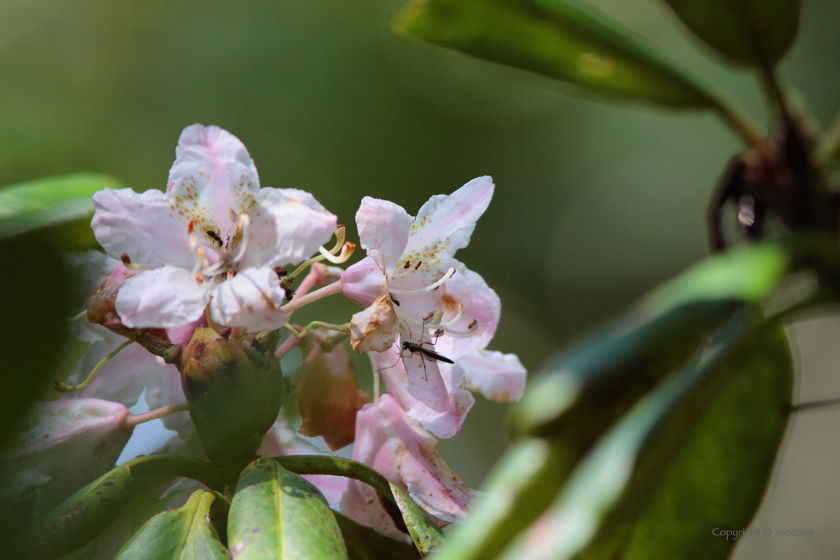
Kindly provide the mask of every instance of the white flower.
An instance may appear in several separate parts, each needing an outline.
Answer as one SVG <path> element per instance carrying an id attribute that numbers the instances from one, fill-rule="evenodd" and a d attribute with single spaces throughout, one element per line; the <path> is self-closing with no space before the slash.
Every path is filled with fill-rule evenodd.
<path id="1" fill-rule="evenodd" d="M 222 325 L 244 327 L 254 330 L 279 329 L 289 318 L 277 309 L 285 298 L 275 268 L 303 262 L 329 240 L 336 227 L 336 217 L 324 209 L 309 193 L 294 189 L 260 188 L 257 171 L 244 145 L 233 134 L 214 126 L 195 125 L 185 128 L 180 137 L 166 192 L 150 190 L 138 195 L 130 189 L 114 190 L 106 189 L 94 195 L 95 214 L 91 225 L 98 241 L 109 255 L 145 269 L 126 281 L 117 298 L 116 307 L 124 326 L 171 328 L 197 320 L 208 306 L 212 319 Z"/>
<path id="2" fill-rule="evenodd" d="M 471 271 L 454 258 L 455 251 L 467 245 L 477 220 L 488 207 L 494 188 L 491 177 L 481 177 L 471 181 L 452 194 L 432 196 L 413 219 L 402 207 L 390 202 L 366 197 L 355 215 L 361 243 L 369 256 L 345 271 L 343 291 L 350 299 L 369 309 L 356 315 L 351 323 L 355 347 L 382 351 L 395 342 L 398 331 L 407 378 L 406 386 L 410 394 L 437 412 L 448 411 L 450 400 L 436 360 L 416 348 L 433 351 L 438 341 L 445 342 L 450 355 L 444 357 L 454 360 L 474 350 L 484 348 L 495 333 L 501 309 L 499 298 L 477 273 Z M 387 318 L 389 314 L 396 318 L 396 327 Z"/>

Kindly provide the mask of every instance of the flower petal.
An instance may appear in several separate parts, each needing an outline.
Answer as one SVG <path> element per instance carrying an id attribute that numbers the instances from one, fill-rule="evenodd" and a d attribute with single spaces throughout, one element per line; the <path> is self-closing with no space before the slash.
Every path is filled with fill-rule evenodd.
<path id="1" fill-rule="evenodd" d="M 375 261 L 379 267 L 386 275 L 390 276 L 406 247 L 412 225 L 412 217 L 400 206 L 392 202 L 370 197 L 364 197 L 355 218 L 362 247 L 367 251 L 367 255 Z"/>
<path id="2" fill-rule="evenodd" d="M 124 252 L 132 262 L 146 268 L 155 268 L 165 265 L 172 265 L 184 268 L 191 268 L 194 259 L 189 250 L 187 228 L 189 220 L 173 210 L 171 201 L 166 194 L 156 190 L 148 190 L 139 194 L 127 188 L 118 190 L 108 189 L 93 194 L 94 214 L 91 225 L 97 240 L 109 256 L 119 259 Z"/>
<path id="3" fill-rule="evenodd" d="M 442 335 L 435 344 L 439 351 L 451 359 L 455 360 L 476 349 L 485 348 L 495 334 L 501 313 L 501 303 L 499 297 L 486 283 L 480 275 L 468 269 L 462 264 L 452 259 L 458 271 L 442 287 L 445 310 L 443 320 L 444 324 L 458 314 L 459 304 L 463 306 L 463 314 L 459 320 L 447 326 L 457 331 L 467 331 L 474 321 L 477 329 L 467 336 L 453 335 Z"/>
<path id="4" fill-rule="evenodd" d="M 408 492 L 413 501 L 444 524 L 462 519 L 466 515 L 468 506 L 475 494 L 451 468 L 441 458 L 438 442 L 433 436 L 411 421 L 395 401 L 388 395 L 382 395 L 376 405 L 368 404 L 358 413 L 356 440 L 353 458 L 371 467 Z M 372 489 L 362 488 L 367 498 L 368 513 L 374 528 L 378 529 L 376 521 L 380 516 L 375 513 L 377 508 L 381 508 Z"/>
<path id="5" fill-rule="evenodd" d="M 99 399 L 78 398 L 34 404 L 24 419 L 14 440 L 0 455 L 0 496 L 6 498 L 26 492 L 33 493 L 33 516 L 43 514 L 89 482 L 111 469 L 131 435 L 132 428 L 123 424 L 129 413 L 124 405 Z"/>
<path id="6" fill-rule="evenodd" d="M 392 349 L 387 352 L 372 354 L 378 370 L 383 376 L 388 393 L 406 412 L 408 416 L 434 435 L 440 438 L 449 438 L 455 435 L 460 429 L 475 400 L 471 393 L 465 387 L 464 370 L 458 365 L 438 364 L 448 394 L 449 406 L 445 412 L 437 412 L 410 395 L 404 385 L 405 372 L 396 349 Z"/>
<path id="7" fill-rule="evenodd" d="M 506 354 L 496 351 L 490 351 L 479 349 L 463 356 L 458 359 L 458 365 L 462 366 L 466 374 L 466 383 L 469 390 L 479 392 L 487 398 L 499 402 L 512 402 L 520 399 L 525 389 L 527 373 L 516 354 Z"/>
<path id="8" fill-rule="evenodd" d="M 243 143 L 231 133 L 216 126 L 206 126 L 195 124 L 184 129 L 181 134 L 176 149 L 176 159 L 170 171 L 167 188 L 178 214 L 185 222 L 193 221 L 195 229 L 206 237 L 205 241 L 212 242 L 213 238 L 206 232 L 211 231 L 224 240 L 228 235 L 233 236 L 237 218 L 240 214 L 247 213 L 258 203 L 259 179 L 253 161 Z"/>
<path id="9" fill-rule="evenodd" d="M 494 189 L 492 178 L 487 175 L 471 181 L 450 195 L 435 195 L 420 208 L 412 226 L 408 244 L 401 260 L 409 263 L 422 262 L 426 266 L 433 266 L 445 270 L 449 266 L 448 262 L 459 249 L 467 246 L 477 220 L 482 215 L 489 205 Z"/>
<path id="10" fill-rule="evenodd" d="M 394 344 L 398 331 L 397 316 L 387 295 L 382 295 L 371 305 L 364 310 L 353 315 L 350 322 L 351 330 L 351 345 L 356 353 L 375 352 L 383 352 Z"/>
<path id="11" fill-rule="evenodd" d="M 249 268 L 217 285 L 211 294 L 210 307 L 212 318 L 221 325 L 236 327 L 244 327 L 254 331 L 275 330 L 288 323 L 289 316 L 279 310 L 286 293 L 280 285 L 278 276 L 271 268 L 262 268 Z"/>
<path id="12" fill-rule="evenodd" d="M 199 284 L 189 270 L 172 266 L 165 266 L 157 269 L 141 271 L 127 280 L 118 293 L 115 307 L 124 325 L 128 327 L 147 328 L 170 328 L 180 326 L 198 319 L 204 311 L 211 286 L 208 282 Z"/>
<path id="13" fill-rule="evenodd" d="M 351 301 L 366 308 L 373 304 L 375 300 L 387 292 L 387 282 L 384 274 L 372 258 L 367 257 L 347 268 L 342 276 L 343 282 L 342 291 Z"/>
<path id="14" fill-rule="evenodd" d="M 337 217 L 328 211 L 309 193 L 296 189 L 281 189 L 266 187 L 259 190 L 260 206 L 255 206 L 250 213 L 252 224 L 251 232 L 245 257 L 242 262 L 242 266 L 254 266 L 281 267 L 299 263 L 309 258 L 318 251 L 319 246 L 326 244 L 334 233 L 337 225 Z"/>
<path id="15" fill-rule="evenodd" d="M 406 373 L 405 386 L 409 394 L 420 401 L 433 410 L 439 412 L 445 412 L 449 410 L 449 399 L 446 386 L 441 375 L 437 362 L 433 359 L 426 357 L 420 352 L 411 353 L 407 350 L 402 350 L 402 360 Z"/>

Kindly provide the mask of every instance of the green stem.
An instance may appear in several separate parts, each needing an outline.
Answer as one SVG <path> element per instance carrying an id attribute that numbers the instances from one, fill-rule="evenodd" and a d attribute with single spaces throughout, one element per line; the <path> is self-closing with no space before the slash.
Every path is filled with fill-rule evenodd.
<path id="1" fill-rule="evenodd" d="M 73 392 L 85 388 L 92 380 L 95 375 L 102 366 L 114 357 L 123 349 L 134 342 L 135 342 L 135 339 L 129 339 L 121 344 L 98 363 L 83 382 L 74 386 L 69 385 L 63 382 L 54 382 L 53 389 L 58 392 Z"/>
<path id="2" fill-rule="evenodd" d="M 840 112 L 838 112 L 829 128 L 822 138 L 814 153 L 814 162 L 817 167 L 822 167 L 830 161 L 838 156 L 840 152 Z"/>
<path id="3" fill-rule="evenodd" d="M 331 324 L 319 321 L 313 321 L 303 329 L 301 331 L 297 331 L 294 327 L 288 324 L 284 326 L 297 338 L 301 338 L 315 328 L 322 328 L 349 334 L 350 332 L 350 323 L 340 324 Z"/>
<path id="4" fill-rule="evenodd" d="M 750 119 L 717 99 L 713 99 L 714 103 L 713 108 L 724 121 L 750 146 L 762 151 L 764 142 L 762 137 Z"/>
<path id="5" fill-rule="evenodd" d="M 364 464 L 348 459 L 319 455 L 290 455 L 271 458 L 288 470 L 298 475 L 325 475 L 340 476 L 354 479 L 369 485 L 388 500 L 396 504 L 389 482 L 384 476 Z"/>
<path id="6" fill-rule="evenodd" d="M 193 479 L 220 493 L 224 490 L 224 479 L 223 474 L 218 468 L 207 462 L 183 456 L 169 455 L 151 455 L 142 456 L 127 462 L 122 465 L 129 468 L 132 476 L 178 476 Z"/>

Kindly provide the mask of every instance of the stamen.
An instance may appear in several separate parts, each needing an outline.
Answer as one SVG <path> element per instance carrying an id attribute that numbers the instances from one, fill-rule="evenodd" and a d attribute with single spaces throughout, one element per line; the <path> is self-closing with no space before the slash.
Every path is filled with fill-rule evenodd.
<path id="1" fill-rule="evenodd" d="M 334 255 L 345 248 L 346 228 L 342 225 L 338 225 L 335 231 L 336 241 L 336 245 L 328 252 L 332 255 Z M 292 273 L 287 276 L 291 279 L 294 279 L 307 268 L 312 265 L 325 259 L 324 255 L 318 255 L 306 261 L 297 267 Z M 355 249 L 355 245 L 351 244 L 353 249 Z"/>
<path id="2" fill-rule="evenodd" d="M 464 313 L 464 308 L 463 304 L 459 303 L 459 309 L 455 317 L 444 323 L 440 324 L 441 327 L 446 327 L 460 320 Z"/>
<path id="3" fill-rule="evenodd" d="M 240 243 L 236 256 L 232 259 L 234 263 L 238 263 L 244 258 L 248 243 L 251 221 L 248 214 L 244 213 L 240 215 L 237 227 L 237 233 L 241 234 Z"/>
<path id="4" fill-rule="evenodd" d="M 441 279 L 426 287 L 425 288 L 413 289 L 395 286 L 391 283 L 389 283 L 389 291 L 392 293 L 406 295 L 422 295 L 436 289 L 444 283 L 455 274 L 456 270 L 454 267 L 450 267 Z"/>
<path id="5" fill-rule="evenodd" d="M 471 334 L 477 330 L 477 321 L 474 320 L 468 327 L 467 331 L 460 331 L 444 327 L 443 329 L 448 335 L 465 336 Z"/>
<path id="6" fill-rule="evenodd" d="M 353 253 L 356 245 L 350 242 L 346 242 L 342 247 L 341 254 L 336 257 L 322 246 L 319 247 L 319 251 L 323 257 L 325 259 L 334 264 L 340 264 L 347 261 Z"/>
<path id="7" fill-rule="evenodd" d="M 191 253 L 195 261 L 192 271 L 193 275 L 197 273 L 203 268 L 203 262 L 207 259 L 204 250 L 200 246 L 197 237 L 189 237 L 188 245 Z"/>

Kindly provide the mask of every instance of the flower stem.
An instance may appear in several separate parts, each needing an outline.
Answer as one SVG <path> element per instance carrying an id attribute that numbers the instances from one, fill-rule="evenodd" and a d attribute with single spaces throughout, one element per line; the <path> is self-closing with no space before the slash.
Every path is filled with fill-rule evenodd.
<path id="1" fill-rule="evenodd" d="M 85 388 L 92 380 L 95 375 L 102 366 L 114 357 L 123 349 L 135 341 L 133 338 L 121 343 L 117 348 L 102 359 L 92 370 L 86 379 L 80 384 L 73 386 L 67 384 L 63 382 L 54 382 L 53 389 L 58 392 L 73 392 Z"/>
<path id="2" fill-rule="evenodd" d="M 182 404 L 169 405 L 138 415 L 129 414 L 125 421 L 126 425 L 132 428 L 140 424 L 164 417 L 179 412 L 188 411 L 190 406 L 186 403 L 180 403 Z"/>
<path id="3" fill-rule="evenodd" d="M 333 324 L 317 321 L 313 321 L 303 329 L 299 331 L 294 327 L 288 324 L 284 326 L 298 339 L 303 337 L 315 328 L 322 328 L 350 334 L 350 323 L 340 324 Z"/>
<path id="4" fill-rule="evenodd" d="M 280 308 L 280 311 L 289 315 L 299 308 L 326 297 L 334 294 L 341 293 L 343 286 L 343 282 L 339 281 L 295 299 Z"/>

